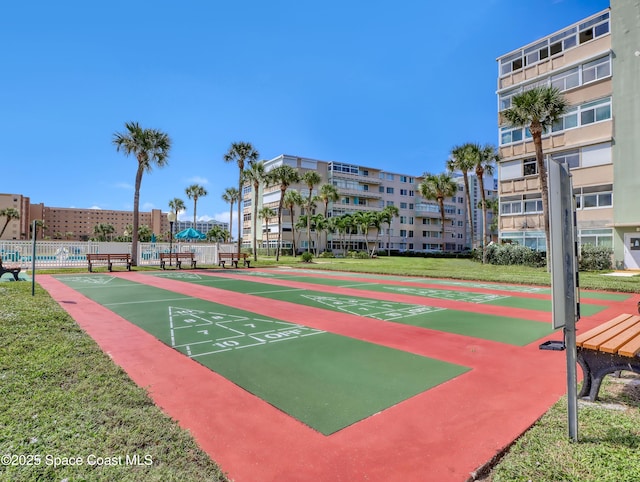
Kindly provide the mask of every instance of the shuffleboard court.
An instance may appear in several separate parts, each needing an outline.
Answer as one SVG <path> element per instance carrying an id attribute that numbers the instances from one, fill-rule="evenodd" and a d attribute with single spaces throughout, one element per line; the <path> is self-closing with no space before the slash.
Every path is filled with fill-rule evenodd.
<path id="1" fill-rule="evenodd" d="M 482 303 L 495 306 L 500 306 L 550 312 L 552 308 L 551 299 L 529 298 L 518 297 L 507 294 L 474 292 L 471 288 L 467 290 L 448 290 L 444 288 L 429 288 L 417 286 L 405 286 L 371 282 L 355 282 L 351 280 L 346 281 L 333 278 L 323 278 L 306 276 L 303 278 L 290 275 L 269 274 L 268 278 L 279 279 L 296 279 L 305 283 L 332 286 L 353 288 L 358 290 L 380 292 L 394 292 L 416 296 L 474 303 Z M 608 307 L 600 305 L 583 303 L 581 307 L 582 316 L 588 316 L 598 313 Z M 238 271 L 234 274 L 246 276 L 255 276 L 246 271 L 242 272 Z"/>
<path id="2" fill-rule="evenodd" d="M 467 372 L 469 368 L 454 364 L 264 316 L 216 303 L 182 295 L 109 275 L 56 275 L 58 280 L 135 324 L 165 343 L 225 377 L 265 401 L 323 434 L 328 435 Z M 177 273 L 182 280 L 188 280 L 190 276 Z"/>
<path id="3" fill-rule="evenodd" d="M 445 332 L 458 334 L 520 346 L 526 345 L 551 333 L 550 324 L 531 320 L 473 312 L 466 312 L 436 307 L 425 304 L 413 304 L 381 300 L 373 298 L 332 294 L 300 288 L 289 288 L 259 282 L 259 279 L 241 280 L 224 277 L 193 274 L 186 275 L 177 271 L 158 274 L 145 274 L 151 276 L 160 276 L 236 292 L 253 295 L 275 300 L 283 301 L 371 318 L 422 327 Z"/>
<path id="4" fill-rule="evenodd" d="M 365 273 L 359 273 L 293 268 L 279 268 L 277 272 L 257 271 L 245 274 L 259 276 L 288 276 L 298 278 L 302 275 L 310 275 L 306 277 L 323 276 L 354 278 L 361 278 L 398 281 L 406 283 L 411 283 L 462 287 L 470 289 L 484 289 L 509 292 L 539 294 L 551 294 L 551 289 L 537 286 L 521 285 L 512 285 L 497 283 L 488 283 L 476 281 L 464 281 L 460 280 L 414 277 L 403 277 L 395 275 L 380 275 Z M 596 292 L 580 289 L 580 298 L 610 301 L 624 301 L 629 299 L 632 295 L 625 293 Z M 281 275 L 277 273 L 288 273 L 285 275 Z"/>

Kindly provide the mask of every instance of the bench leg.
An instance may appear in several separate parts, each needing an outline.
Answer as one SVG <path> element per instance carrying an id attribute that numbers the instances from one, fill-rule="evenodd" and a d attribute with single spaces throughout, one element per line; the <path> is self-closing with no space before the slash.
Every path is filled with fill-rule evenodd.
<path id="1" fill-rule="evenodd" d="M 246 267 L 246 268 L 250 268 L 250 260 L 246 260 L 245 259 L 244 264 Z"/>
<path id="2" fill-rule="evenodd" d="M 232 261 L 232 263 L 236 270 L 238 267 L 238 261 L 236 260 L 237 261 Z"/>
<path id="3" fill-rule="evenodd" d="M 176 268 L 178 269 L 182 269 L 181 266 L 182 261 L 180 260 L 176 260 Z"/>
<path id="4" fill-rule="evenodd" d="M 12 273 L 15 281 L 19 281 L 19 279 L 18 275 L 20 271 L 20 269 L 15 269 L 17 270 L 13 270 Z"/>
<path id="5" fill-rule="evenodd" d="M 113 266 L 111 262 L 108 262 L 108 271 L 111 272 L 112 272 Z"/>

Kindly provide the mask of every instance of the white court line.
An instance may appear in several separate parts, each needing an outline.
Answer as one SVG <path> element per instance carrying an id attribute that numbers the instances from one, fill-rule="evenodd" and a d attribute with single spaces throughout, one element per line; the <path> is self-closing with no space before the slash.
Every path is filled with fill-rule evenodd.
<path id="1" fill-rule="evenodd" d="M 337 287 L 342 288 L 347 288 L 359 286 L 371 286 L 378 285 L 381 283 L 364 282 L 362 283 L 351 284 L 345 285 L 340 285 Z"/>
<path id="2" fill-rule="evenodd" d="M 108 306 L 125 305 L 134 304 L 155 303 L 169 301 L 177 301 L 192 300 L 196 299 L 192 297 L 185 297 L 183 298 L 164 299 L 154 300 L 133 301 L 129 302 L 107 303 L 104 304 L 104 306 Z"/>
<path id="3" fill-rule="evenodd" d="M 277 293 L 286 292 L 301 291 L 305 291 L 305 289 L 301 289 L 299 288 L 297 289 L 293 289 L 275 290 L 256 292 L 245 293 L 245 294 L 254 295 L 258 295 L 268 293 Z"/>

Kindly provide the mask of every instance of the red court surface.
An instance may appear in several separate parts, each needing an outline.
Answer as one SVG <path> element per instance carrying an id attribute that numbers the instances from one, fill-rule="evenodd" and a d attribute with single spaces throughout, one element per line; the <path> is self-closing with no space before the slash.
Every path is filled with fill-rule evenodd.
<path id="1" fill-rule="evenodd" d="M 368 481 L 466 481 L 479 468 L 508 446 L 566 392 L 565 352 L 541 351 L 537 346 L 546 339 L 562 339 L 560 333 L 520 347 L 406 325 L 371 319 L 278 301 L 132 272 L 120 272 L 113 275 L 217 303 L 229 303 L 238 308 L 470 367 L 470 371 L 331 435 L 324 436 L 159 341 L 141 329 L 50 276 L 40 275 L 37 280 L 120 367 L 139 385 L 147 389 L 154 401 L 170 416 L 191 432 L 201 447 L 237 482 Z M 637 295 L 623 302 L 605 302 L 610 308 L 579 322 L 579 329 L 588 329 L 622 312 L 636 312 Z M 490 313 L 498 308 L 516 317 L 513 309 L 475 305 L 470 309 Z M 418 298 L 401 295 L 394 300 L 415 302 Z M 336 288 L 313 285 L 314 290 L 329 291 Z M 280 282 L 259 278 L 260 282 Z"/>

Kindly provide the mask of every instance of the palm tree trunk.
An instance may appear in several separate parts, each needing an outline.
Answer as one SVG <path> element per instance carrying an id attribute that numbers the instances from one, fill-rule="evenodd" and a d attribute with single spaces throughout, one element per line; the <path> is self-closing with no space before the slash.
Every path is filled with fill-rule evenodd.
<path id="1" fill-rule="evenodd" d="M 441 236 L 442 240 L 441 245 L 441 250 L 443 253 L 446 251 L 445 234 L 445 219 L 444 206 L 443 199 L 439 197 L 438 202 L 440 208 L 441 218 Z"/>
<path id="2" fill-rule="evenodd" d="M 465 188 L 467 207 L 468 219 L 467 219 L 470 235 L 471 247 L 475 249 L 474 230 L 472 211 L 471 195 L 469 187 L 468 175 L 465 170 L 463 173 L 464 188 Z"/>
<path id="3" fill-rule="evenodd" d="M 138 244 L 139 214 L 139 208 L 140 190 L 143 173 L 144 171 L 143 166 L 139 161 L 139 166 L 136 175 L 134 196 L 132 236 L 131 261 L 132 266 L 137 266 Z"/>
<path id="4" fill-rule="evenodd" d="M 197 215 L 196 217 L 197 207 L 197 201 L 194 197 L 194 214 L 193 229 L 196 229 L 196 223 Z"/>
<path id="5" fill-rule="evenodd" d="M 479 185 L 481 193 L 482 210 L 483 214 L 482 237 L 482 261 L 484 265 L 487 261 L 487 251 L 486 247 L 487 243 L 487 233 L 486 235 L 487 227 L 487 214 L 486 197 L 484 188 L 483 175 L 483 171 L 480 176 L 478 176 Z"/>
<path id="6" fill-rule="evenodd" d="M 293 206 L 290 211 L 291 226 L 292 232 L 292 240 L 293 252 L 293 256 L 296 257 L 296 253 L 295 232 L 294 217 Z"/>
<path id="7" fill-rule="evenodd" d="M 278 261 L 280 256 L 281 243 L 282 237 L 281 238 L 282 228 L 282 210 L 285 192 L 286 191 L 281 189 L 281 193 L 280 198 L 278 209 L 278 231 L 276 251 L 276 261 Z"/>
<path id="8" fill-rule="evenodd" d="M 229 231 L 229 237 L 228 241 L 230 241 L 232 234 L 232 226 L 233 210 L 233 206 L 234 202 L 232 200 L 230 203 L 230 215 L 229 228 L 228 233 Z"/>
<path id="9" fill-rule="evenodd" d="M 254 261 L 257 261 L 257 224 L 258 204 L 259 184 L 256 188 L 255 184 L 254 185 L 253 213 L 252 219 L 253 229 L 252 228 L 253 234 L 253 241 Z"/>
<path id="10" fill-rule="evenodd" d="M 242 214 L 241 210 L 242 200 L 242 181 L 243 177 L 242 174 L 243 170 L 243 166 L 238 166 L 240 167 L 239 172 L 240 170 L 238 181 L 238 190 L 237 213 L 237 217 L 238 227 L 237 231 L 238 235 L 237 244 L 237 253 L 241 253 L 242 241 L 241 237 L 242 229 Z"/>
<path id="11" fill-rule="evenodd" d="M 532 135 L 536 153 L 536 157 L 542 201 L 543 209 L 544 230 L 545 232 L 547 269 L 550 269 L 550 261 L 549 257 L 550 239 L 549 213 L 548 196 L 547 175 L 544 161 L 541 136 L 543 133 L 535 131 L 535 135 L 532 130 Z"/>

